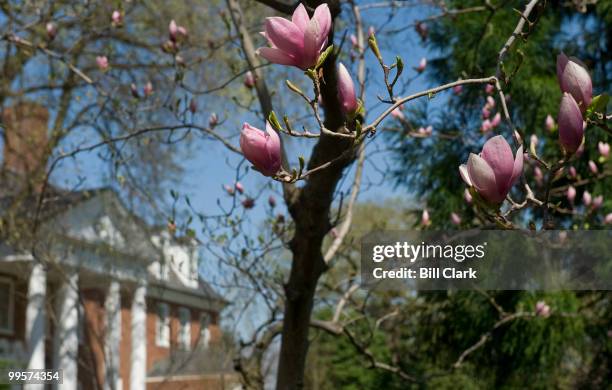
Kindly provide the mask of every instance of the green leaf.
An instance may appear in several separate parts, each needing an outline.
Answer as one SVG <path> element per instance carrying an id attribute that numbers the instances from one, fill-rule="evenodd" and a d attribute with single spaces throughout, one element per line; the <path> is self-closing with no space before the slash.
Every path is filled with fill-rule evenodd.
<path id="1" fill-rule="evenodd" d="M 608 95 L 606 93 L 593 97 L 592 101 L 587 110 L 587 117 L 591 117 L 595 113 L 600 113 L 605 114 L 609 99 Z"/>
<path id="2" fill-rule="evenodd" d="M 402 59 L 400 56 L 396 56 L 397 72 L 396 78 L 398 78 L 402 73 L 404 68 L 404 64 Z"/>
<path id="3" fill-rule="evenodd" d="M 319 58 L 315 67 L 315 69 L 317 69 L 321 67 L 329 55 L 333 50 L 334 46 L 332 45 L 330 45 L 319 57 Z"/>
<path id="4" fill-rule="evenodd" d="M 382 65 L 383 62 L 382 56 L 381 54 L 378 46 L 377 41 L 374 35 L 370 35 L 369 39 L 368 37 L 368 42 L 371 49 L 378 60 Z"/>
<path id="5" fill-rule="evenodd" d="M 287 85 L 289 89 L 298 94 L 303 95 L 303 93 L 299 87 L 294 84 L 291 81 L 287 80 L 286 81 L 286 85 Z"/>
<path id="6" fill-rule="evenodd" d="M 278 120 L 274 111 L 271 111 L 270 116 L 269 114 L 268 120 L 274 129 L 280 132 L 283 129 Z"/>

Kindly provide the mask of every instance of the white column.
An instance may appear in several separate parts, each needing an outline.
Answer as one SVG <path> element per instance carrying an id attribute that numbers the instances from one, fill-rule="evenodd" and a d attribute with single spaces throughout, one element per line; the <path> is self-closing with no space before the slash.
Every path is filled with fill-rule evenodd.
<path id="1" fill-rule="evenodd" d="M 56 329 L 54 337 L 54 367 L 63 370 L 63 384 L 55 387 L 64 390 L 76 390 L 78 385 L 77 374 L 78 376 L 78 354 L 79 340 L 78 336 L 79 326 L 79 311 L 78 274 L 74 274 L 67 277 L 67 280 L 63 281 L 58 293 L 57 310 L 57 320 Z"/>
<path id="2" fill-rule="evenodd" d="M 104 389 L 117 390 L 121 390 L 120 370 L 120 352 L 121 330 L 121 308 L 120 285 L 118 281 L 111 281 L 108 290 L 105 303 L 106 320 L 105 343 L 105 369 L 106 377 Z"/>
<path id="3" fill-rule="evenodd" d="M 47 277 L 45 268 L 41 263 L 34 261 L 28 285 L 26 316 L 26 340 L 28 351 L 28 360 L 27 369 L 45 369 L 45 341 L 46 317 L 45 313 L 46 285 Z M 24 385 L 24 389 L 29 390 L 34 390 L 43 389 L 45 385 L 39 384 Z"/>
<path id="4" fill-rule="evenodd" d="M 146 285 L 138 285 L 134 293 L 131 312 L 131 342 L 132 344 L 131 355 L 130 390 L 146 390 L 146 369 L 147 351 L 146 344 L 147 340 L 146 329 Z"/>

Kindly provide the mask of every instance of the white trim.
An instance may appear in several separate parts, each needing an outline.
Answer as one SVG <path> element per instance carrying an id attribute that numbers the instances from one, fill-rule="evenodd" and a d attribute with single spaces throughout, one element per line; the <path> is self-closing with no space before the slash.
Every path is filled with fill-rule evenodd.
<path id="1" fill-rule="evenodd" d="M 9 287 L 8 319 L 8 328 L 0 328 L 0 335 L 10 336 L 14 335 L 15 329 L 14 330 L 15 296 L 15 285 L 14 280 L 8 277 L 4 276 L 0 276 L 0 283 L 6 283 Z"/>
<path id="2" fill-rule="evenodd" d="M 187 350 L 191 350 L 191 312 L 189 308 L 183 307 L 179 307 L 178 311 L 179 323 L 178 339 L 177 342 L 180 348 Z"/>
<path id="3" fill-rule="evenodd" d="M 156 346 L 166 348 L 170 347 L 170 314 L 169 305 L 164 302 L 157 302 L 156 307 L 157 311 L 156 326 L 155 332 Z"/>

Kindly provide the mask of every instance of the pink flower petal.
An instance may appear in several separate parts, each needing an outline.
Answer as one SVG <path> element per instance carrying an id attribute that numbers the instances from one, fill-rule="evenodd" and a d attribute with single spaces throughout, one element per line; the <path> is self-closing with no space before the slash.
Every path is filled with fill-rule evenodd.
<path id="1" fill-rule="evenodd" d="M 310 18 L 303 4 L 300 3 L 298 7 L 295 10 L 292 16 L 292 22 L 303 32 L 305 32 L 307 26 L 310 19 Z"/>
<path id="2" fill-rule="evenodd" d="M 265 29 L 267 36 L 271 43 L 276 47 L 289 54 L 295 55 L 296 52 L 300 52 L 303 48 L 303 44 L 304 34 L 295 24 L 290 21 L 280 17 L 269 17 L 271 18 L 266 18 Z"/>

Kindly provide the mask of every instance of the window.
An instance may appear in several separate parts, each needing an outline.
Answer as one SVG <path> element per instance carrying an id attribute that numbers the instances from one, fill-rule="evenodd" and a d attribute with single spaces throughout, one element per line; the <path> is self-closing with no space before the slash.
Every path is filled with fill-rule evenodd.
<path id="1" fill-rule="evenodd" d="M 179 308 L 179 320 L 180 326 L 178 336 L 178 341 L 179 347 L 186 350 L 190 349 L 191 345 L 191 314 L 189 308 Z"/>
<path id="2" fill-rule="evenodd" d="M 170 347 L 170 325 L 169 306 L 164 303 L 157 303 L 157 314 L 158 314 L 156 326 L 156 345 L 162 347 Z"/>
<path id="3" fill-rule="evenodd" d="M 13 334 L 14 303 L 14 284 L 12 280 L 8 278 L 0 276 L 0 334 Z"/>
<path id="4" fill-rule="evenodd" d="M 200 318 L 200 343 L 204 348 L 208 347 L 210 340 L 210 331 L 208 328 L 211 323 L 211 316 L 207 313 L 201 313 Z"/>

